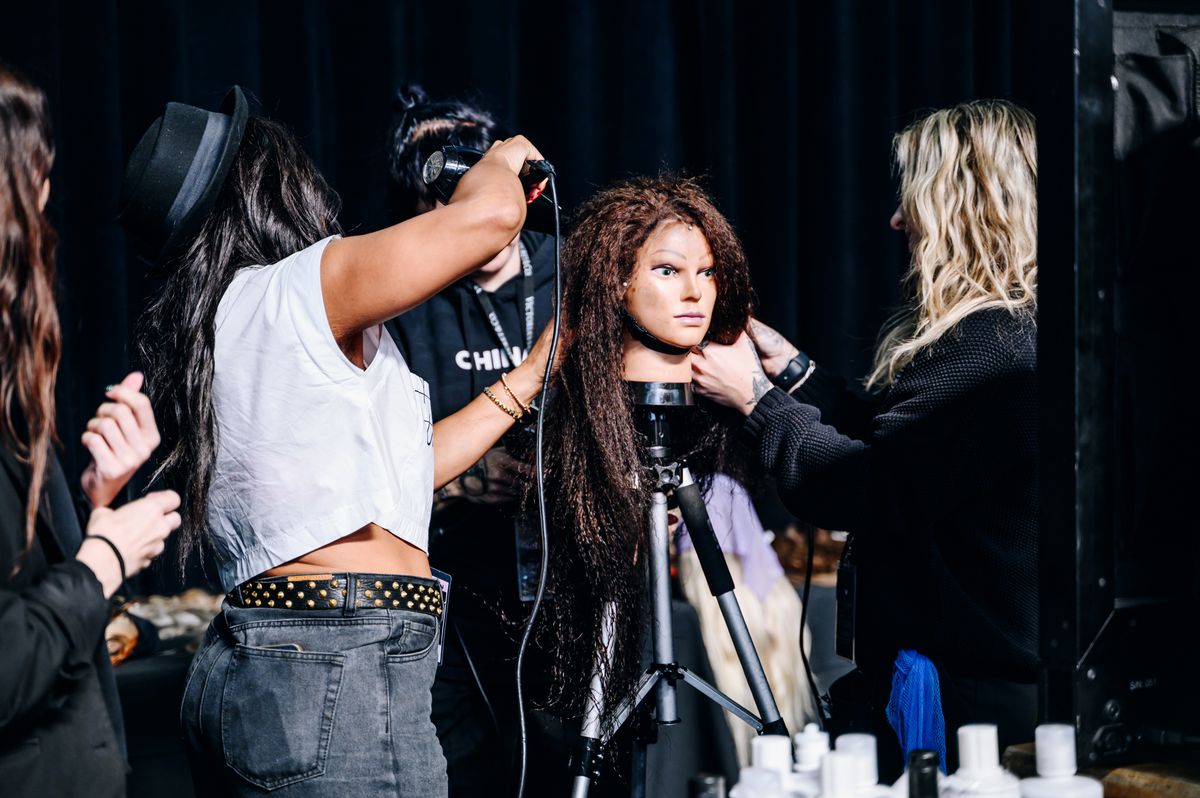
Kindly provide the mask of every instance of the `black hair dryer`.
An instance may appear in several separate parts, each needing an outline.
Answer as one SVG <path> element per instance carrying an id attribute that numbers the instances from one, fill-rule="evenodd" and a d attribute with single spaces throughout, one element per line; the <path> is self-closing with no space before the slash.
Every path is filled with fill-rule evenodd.
<path id="1" fill-rule="evenodd" d="M 448 202 L 461 178 L 483 155 L 482 151 L 472 148 L 450 145 L 446 145 L 431 154 L 423 165 L 422 176 L 425 183 L 430 186 L 443 202 Z M 531 202 L 528 208 L 524 229 L 553 235 L 555 230 L 555 209 L 549 195 L 543 192 Z M 538 183 L 554 174 L 553 166 L 547 161 L 527 161 L 527 168 L 518 176 L 527 194 L 531 192 Z"/>

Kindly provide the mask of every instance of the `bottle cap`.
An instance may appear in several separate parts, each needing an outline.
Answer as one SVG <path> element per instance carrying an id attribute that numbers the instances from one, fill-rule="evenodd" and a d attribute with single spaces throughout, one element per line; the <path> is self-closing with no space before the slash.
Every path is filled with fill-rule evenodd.
<path id="1" fill-rule="evenodd" d="M 859 787 L 875 786 L 878 782 L 877 753 L 876 738 L 868 734 L 845 734 L 836 738 L 835 743 L 836 750 L 854 755 L 856 766 L 856 782 Z"/>
<path id="2" fill-rule="evenodd" d="M 1074 775 L 1077 769 L 1074 726 L 1060 724 L 1045 724 L 1037 727 L 1035 733 L 1035 744 L 1037 771 L 1040 776 L 1053 778 Z"/>
<path id="3" fill-rule="evenodd" d="M 828 733 L 820 730 L 819 726 L 815 723 L 809 723 L 793 737 L 797 770 L 808 771 L 814 771 L 819 770 L 821 757 L 830 750 Z"/>
<path id="4" fill-rule="evenodd" d="M 959 749 L 959 768 L 958 775 L 968 778 L 982 778 L 1000 770 L 997 729 L 996 725 L 984 724 L 972 724 L 960 727 L 957 733 Z"/>
<path id="5" fill-rule="evenodd" d="M 823 755 L 821 762 L 821 798 L 853 798 L 856 794 L 857 789 L 856 778 L 856 755 L 836 750 Z"/>
<path id="6" fill-rule="evenodd" d="M 776 735 L 764 735 L 751 739 L 751 759 L 753 767 L 775 771 L 781 773 L 791 773 L 793 761 L 791 741 L 786 736 Z"/>

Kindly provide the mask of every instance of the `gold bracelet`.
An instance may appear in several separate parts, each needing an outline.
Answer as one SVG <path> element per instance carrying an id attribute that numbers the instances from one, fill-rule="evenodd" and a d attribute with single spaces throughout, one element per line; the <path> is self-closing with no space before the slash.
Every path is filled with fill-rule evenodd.
<path id="1" fill-rule="evenodd" d="M 504 388 L 520 408 L 523 414 L 530 412 L 530 406 L 522 401 L 515 393 L 508 384 L 506 377 L 506 373 L 502 372 L 500 377 Z"/>
<path id="2" fill-rule="evenodd" d="M 493 394 L 489 387 L 485 387 L 483 393 L 500 409 L 511 417 L 516 421 L 520 421 L 522 415 L 504 404 Z"/>

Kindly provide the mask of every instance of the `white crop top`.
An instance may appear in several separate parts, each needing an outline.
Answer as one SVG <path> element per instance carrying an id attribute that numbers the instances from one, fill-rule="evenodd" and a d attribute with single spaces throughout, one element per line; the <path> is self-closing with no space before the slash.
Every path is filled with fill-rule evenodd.
<path id="1" fill-rule="evenodd" d="M 272 265 L 239 270 L 222 298 L 216 315 L 214 397 L 217 434 L 216 469 L 208 497 L 207 520 L 216 551 L 222 587 L 227 591 L 246 579 L 321 547 L 374 522 L 401 539 L 427 551 L 433 476 L 432 422 L 427 383 L 411 373 L 391 337 L 379 326 L 364 333 L 364 371 L 352 363 L 339 348 L 328 325 L 320 282 L 320 263 L 329 237 Z"/>

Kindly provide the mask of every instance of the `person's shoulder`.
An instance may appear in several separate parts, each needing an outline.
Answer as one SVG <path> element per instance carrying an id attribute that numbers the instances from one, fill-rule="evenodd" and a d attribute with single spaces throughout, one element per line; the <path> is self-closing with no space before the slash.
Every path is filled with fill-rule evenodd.
<path id="1" fill-rule="evenodd" d="M 973 312 L 960 321 L 954 330 L 946 336 L 949 347 L 962 353 L 1000 364 L 1032 366 L 1036 365 L 1037 330 L 1036 309 L 1032 307 L 1010 309 L 1003 307 L 990 307 Z"/>
<path id="2" fill-rule="evenodd" d="M 965 316 L 933 343 L 920 352 L 909 365 L 897 375 L 896 383 L 909 388 L 926 384 L 942 384 L 949 380 L 965 387 L 986 384 L 996 380 L 1036 373 L 1036 313 L 1032 308 L 1011 310 L 1003 307 L 990 307 L 974 311 Z"/>

